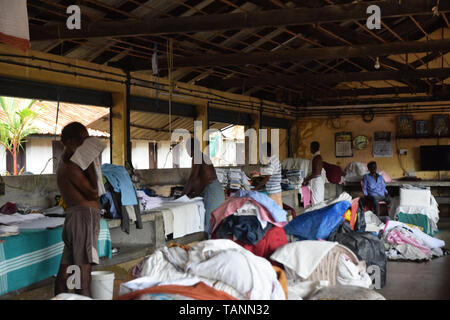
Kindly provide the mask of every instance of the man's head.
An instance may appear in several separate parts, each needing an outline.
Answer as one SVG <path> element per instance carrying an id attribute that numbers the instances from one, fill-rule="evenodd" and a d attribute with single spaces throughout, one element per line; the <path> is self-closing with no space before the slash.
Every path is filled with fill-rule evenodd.
<path id="1" fill-rule="evenodd" d="M 375 161 L 371 161 L 373 162 L 369 162 L 367 166 L 369 171 L 371 174 L 375 174 L 377 171 L 377 165 Z"/>
<path id="2" fill-rule="evenodd" d="M 317 152 L 318 150 L 319 152 L 320 146 L 319 142 L 315 141 L 313 141 L 312 143 L 311 141 L 310 148 L 311 153 L 313 153 L 313 154 Z"/>
<path id="3" fill-rule="evenodd" d="M 64 127 L 61 133 L 61 141 L 67 149 L 74 150 L 80 146 L 87 137 L 89 137 L 89 133 L 84 125 L 78 122 L 72 122 Z"/>

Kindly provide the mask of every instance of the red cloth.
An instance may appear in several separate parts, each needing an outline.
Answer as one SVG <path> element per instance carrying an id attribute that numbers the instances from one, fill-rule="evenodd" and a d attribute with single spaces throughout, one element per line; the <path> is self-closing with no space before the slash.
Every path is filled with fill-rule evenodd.
<path id="1" fill-rule="evenodd" d="M 9 202 L 8 202 L 0 208 L 0 213 L 5 214 L 12 214 L 17 213 L 17 208 L 16 204 Z"/>
<path id="2" fill-rule="evenodd" d="M 116 300 L 133 300 L 137 299 L 141 296 L 147 294 L 158 294 L 162 293 L 171 294 L 175 294 L 180 295 L 198 300 L 237 300 L 236 298 L 222 291 L 217 290 L 207 285 L 203 282 L 200 282 L 192 286 L 172 285 L 155 286 L 140 290 L 131 292 L 124 295 L 118 297 Z"/>
<path id="3" fill-rule="evenodd" d="M 288 243 L 288 240 L 285 232 L 283 228 L 274 226 L 268 230 L 263 238 L 255 245 L 247 244 L 238 240 L 233 240 L 235 242 L 251 252 L 256 255 L 265 258 L 270 261 L 272 265 L 282 267 L 280 264 L 274 261 L 270 260 L 270 256 L 280 247 Z M 211 236 L 212 239 L 217 239 L 215 232 Z M 232 240 L 232 237 L 228 239 Z"/>
<path id="4" fill-rule="evenodd" d="M 323 162 L 323 168 L 324 168 L 326 172 L 326 176 L 329 182 L 332 183 L 336 184 L 340 183 L 343 172 L 341 168 L 339 166 L 325 162 Z"/>

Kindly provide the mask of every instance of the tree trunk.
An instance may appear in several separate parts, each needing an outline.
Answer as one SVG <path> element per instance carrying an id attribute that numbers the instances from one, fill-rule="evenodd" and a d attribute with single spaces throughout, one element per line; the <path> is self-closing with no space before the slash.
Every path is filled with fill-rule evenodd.
<path id="1" fill-rule="evenodd" d="M 15 142 L 13 145 L 13 170 L 14 172 L 13 173 L 15 177 L 17 174 L 17 145 Z"/>

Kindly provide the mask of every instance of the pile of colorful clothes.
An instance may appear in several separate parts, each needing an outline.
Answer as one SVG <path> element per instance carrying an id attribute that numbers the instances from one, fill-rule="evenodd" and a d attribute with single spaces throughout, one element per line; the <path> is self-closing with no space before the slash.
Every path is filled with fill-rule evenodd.
<path id="1" fill-rule="evenodd" d="M 213 239 L 229 239 L 234 241 L 255 254 L 264 258 L 269 259 L 271 254 L 278 248 L 283 245 L 288 243 L 287 237 L 283 228 L 287 223 L 287 214 L 274 200 L 262 193 L 253 191 L 241 190 L 219 206 L 211 215 L 210 226 L 210 231 Z"/>

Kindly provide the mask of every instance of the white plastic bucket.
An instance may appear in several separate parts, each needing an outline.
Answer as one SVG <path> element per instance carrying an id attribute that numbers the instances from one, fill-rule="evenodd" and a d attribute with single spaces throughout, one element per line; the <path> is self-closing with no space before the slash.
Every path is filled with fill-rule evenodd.
<path id="1" fill-rule="evenodd" d="M 100 300 L 113 300 L 114 281 L 115 275 L 113 272 L 105 271 L 92 271 L 91 274 L 91 295 L 93 299 Z"/>

